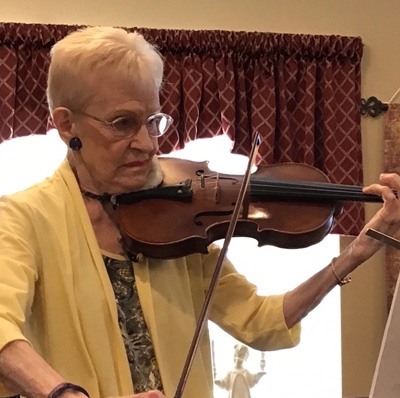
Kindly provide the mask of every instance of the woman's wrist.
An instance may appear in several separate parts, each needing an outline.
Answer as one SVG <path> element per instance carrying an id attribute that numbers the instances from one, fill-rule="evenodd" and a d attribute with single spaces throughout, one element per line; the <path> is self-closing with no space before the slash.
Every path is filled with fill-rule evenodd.
<path id="1" fill-rule="evenodd" d="M 330 268 L 339 286 L 343 286 L 348 283 L 351 282 L 351 277 L 348 276 L 348 273 L 342 276 L 339 276 L 339 274 L 337 270 L 336 269 L 335 263 L 337 259 L 338 258 L 333 258 L 330 264 Z"/>
<path id="2" fill-rule="evenodd" d="M 67 392 L 76 394 L 77 393 L 83 394 L 87 397 L 90 398 L 90 396 L 88 392 L 82 387 L 73 383 L 63 382 L 58 385 L 48 394 L 47 398 L 59 398 L 63 395 L 66 395 Z"/>

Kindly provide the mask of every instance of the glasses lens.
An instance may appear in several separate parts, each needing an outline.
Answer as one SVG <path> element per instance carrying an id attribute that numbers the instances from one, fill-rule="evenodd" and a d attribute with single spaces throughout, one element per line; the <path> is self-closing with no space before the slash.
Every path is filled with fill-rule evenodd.
<path id="1" fill-rule="evenodd" d="M 150 116 L 147 122 L 147 128 L 150 135 L 150 136 L 157 137 L 161 136 L 165 133 L 172 123 L 173 119 L 168 115 L 161 113 L 159 113 L 154 115 Z"/>
<path id="2" fill-rule="evenodd" d="M 116 119 L 111 122 L 116 131 L 122 133 L 130 133 L 133 131 L 137 131 L 140 127 L 140 123 L 138 122 L 136 118 L 127 116 L 125 117 L 120 117 Z"/>

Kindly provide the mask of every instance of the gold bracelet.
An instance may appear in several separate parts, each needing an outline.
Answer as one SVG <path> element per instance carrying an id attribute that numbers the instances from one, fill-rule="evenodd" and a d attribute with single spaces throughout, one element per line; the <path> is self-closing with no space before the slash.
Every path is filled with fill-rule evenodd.
<path id="1" fill-rule="evenodd" d="M 337 284 L 340 286 L 342 286 L 351 282 L 351 277 L 347 276 L 342 279 L 340 279 L 337 273 L 334 264 L 334 260 L 335 262 L 336 258 L 333 258 L 330 264 L 331 266 L 332 271 L 334 275 L 337 280 Z"/>

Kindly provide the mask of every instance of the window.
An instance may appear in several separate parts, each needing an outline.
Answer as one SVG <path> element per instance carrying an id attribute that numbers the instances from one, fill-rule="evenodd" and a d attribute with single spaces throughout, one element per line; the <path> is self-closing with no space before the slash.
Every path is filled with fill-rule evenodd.
<path id="1" fill-rule="evenodd" d="M 278 398 L 294 397 L 299 398 L 336 398 L 341 396 L 341 334 L 340 311 L 340 289 L 334 289 L 302 322 L 302 332 L 300 344 L 295 348 L 264 353 L 266 374 L 251 391 L 253 398 L 273 397 Z M 270 246 L 259 248 L 254 240 L 247 238 L 234 238 L 229 246 L 228 257 L 232 260 L 239 272 L 246 276 L 248 280 L 258 286 L 259 293 L 267 295 L 283 293 L 295 287 L 331 261 L 339 252 L 339 236 L 329 235 L 319 244 L 303 249 L 285 250 Z M 235 341 L 218 327 L 210 322 L 210 332 L 214 348 L 214 367 L 217 378 L 222 378 L 233 366 L 233 349 Z M 245 364 L 249 371 L 256 373 L 260 371 L 261 353 L 250 349 L 249 358 Z M 228 393 L 216 386 L 214 398 L 226 398 Z"/>
<path id="2" fill-rule="evenodd" d="M 1 143 L 0 148 L 0 170 L 7 170 L 7 172 L 0 173 L 0 195 L 9 194 L 23 189 L 51 175 L 64 158 L 66 153 L 66 147 L 59 137 L 56 130 L 52 130 L 46 135 L 34 135 L 25 137 L 17 138 Z"/>

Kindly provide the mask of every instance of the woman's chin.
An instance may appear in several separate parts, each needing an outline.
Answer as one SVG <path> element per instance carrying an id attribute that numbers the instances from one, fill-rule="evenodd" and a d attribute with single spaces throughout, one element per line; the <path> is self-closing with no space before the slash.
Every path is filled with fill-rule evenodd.
<path id="1" fill-rule="evenodd" d="M 163 179 L 161 167 L 158 158 L 155 156 L 153 156 L 151 164 L 151 167 L 146 179 L 141 189 L 148 189 L 156 187 L 161 184 L 161 183 Z"/>
<path id="2" fill-rule="evenodd" d="M 124 193 L 141 190 L 154 188 L 161 184 L 162 180 L 162 173 L 160 165 L 158 160 L 155 156 L 152 160 L 150 169 L 145 173 L 141 173 L 138 175 L 127 175 L 122 178 L 119 184 L 119 189 L 114 190 L 114 192 Z"/>

